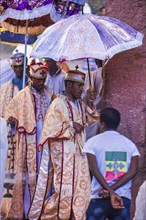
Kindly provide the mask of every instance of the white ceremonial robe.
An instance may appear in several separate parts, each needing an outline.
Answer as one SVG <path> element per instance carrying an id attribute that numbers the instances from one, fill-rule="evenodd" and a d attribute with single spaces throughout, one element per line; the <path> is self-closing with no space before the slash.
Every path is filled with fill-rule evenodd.
<path id="1" fill-rule="evenodd" d="M 4 118 L 0 117 L 0 202 L 2 197 L 3 191 L 3 186 L 5 174 L 6 161 L 7 155 L 8 146 L 7 137 L 8 134 L 7 129 L 6 120 Z"/>

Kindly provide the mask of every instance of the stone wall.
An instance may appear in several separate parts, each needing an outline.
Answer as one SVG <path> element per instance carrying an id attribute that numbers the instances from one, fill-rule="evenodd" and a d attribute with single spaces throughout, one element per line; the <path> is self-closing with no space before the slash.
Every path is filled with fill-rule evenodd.
<path id="1" fill-rule="evenodd" d="M 133 182 L 132 193 L 132 217 L 134 212 L 134 203 L 139 187 L 146 178 L 146 36 L 143 42 L 143 46 L 122 53 L 117 55 L 110 60 L 105 69 L 104 79 L 104 83 L 103 106 L 111 106 L 118 109 L 121 113 L 122 118 L 121 123 L 119 130 L 136 144 L 140 150 L 141 156 L 139 160 L 139 170 L 137 175 Z M 125 22 L 146 35 L 146 0 L 106 0 L 106 7 L 107 15 L 121 20 Z"/>

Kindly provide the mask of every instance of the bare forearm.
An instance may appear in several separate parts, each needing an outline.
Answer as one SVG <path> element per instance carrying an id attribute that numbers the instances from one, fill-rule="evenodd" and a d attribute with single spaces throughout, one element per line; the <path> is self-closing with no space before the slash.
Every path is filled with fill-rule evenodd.
<path id="1" fill-rule="evenodd" d="M 95 108 L 93 103 L 89 102 L 87 102 L 87 106 L 88 106 L 93 110 Z"/>
<path id="2" fill-rule="evenodd" d="M 128 182 L 133 179 L 137 172 L 138 168 L 138 156 L 133 156 L 131 159 L 130 169 L 129 170 L 121 179 L 111 186 L 113 190 L 114 190 L 120 187 Z"/>
<path id="3" fill-rule="evenodd" d="M 111 186 L 112 189 L 115 190 L 128 182 L 133 179 L 137 172 L 138 171 L 133 171 L 135 172 L 130 172 L 125 174 L 121 179 Z"/>
<path id="4" fill-rule="evenodd" d="M 96 179 L 104 189 L 108 190 L 110 193 L 112 190 L 106 182 L 104 178 L 101 174 L 100 172 L 97 172 L 91 168 L 90 169 L 92 173 Z"/>
<path id="5" fill-rule="evenodd" d="M 89 153 L 87 153 L 87 156 L 90 169 L 92 173 L 96 179 L 104 189 L 108 190 L 109 194 L 111 198 L 111 203 L 114 209 L 115 208 L 123 208 L 123 202 L 121 198 L 122 197 L 120 197 L 115 193 L 114 193 L 113 189 L 111 189 L 102 175 L 102 174 L 99 169 L 97 163 L 95 155 L 93 155 Z M 104 196 L 103 198 L 105 198 Z"/>

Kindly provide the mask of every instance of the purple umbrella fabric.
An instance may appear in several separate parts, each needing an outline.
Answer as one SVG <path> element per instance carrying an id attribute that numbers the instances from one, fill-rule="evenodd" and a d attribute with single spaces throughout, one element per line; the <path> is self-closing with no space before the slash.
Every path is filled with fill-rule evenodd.
<path id="1" fill-rule="evenodd" d="M 11 18 L 21 20 L 32 19 L 44 16 L 45 15 L 50 14 L 51 19 L 55 22 L 62 18 L 64 18 L 64 16 L 68 16 L 79 13 L 82 9 L 84 4 L 85 4 L 85 0 L 74 0 L 68 1 L 60 0 L 28 0 L 15 0 L 7 1 L 9 0 L 4 0 L 0 2 L 0 7 L 1 21 L 3 21 L 7 19 L 7 18 Z M 62 16 L 58 15 L 62 13 Z"/>
<path id="2" fill-rule="evenodd" d="M 1 6 L 2 8 L 3 6 L 3 10 L 8 10 L 6 9 L 11 8 L 17 10 L 24 10 L 24 9 L 28 10 L 32 10 L 33 8 L 37 8 L 42 6 L 45 5 L 49 4 L 53 2 L 53 0 L 39 0 L 39 3 L 38 0 L 29 1 L 27 0 L 22 0 L 24 1 L 20 0 L 10 1 L 4 1 L 6 0 L 2 1 Z"/>
<path id="3" fill-rule="evenodd" d="M 48 27 L 59 20 L 63 19 L 72 15 L 80 13 L 82 11 L 85 0 L 74 0 L 70 1 L 58 0 L 22 0 L 14 0 L 8 1 L 10 0 L 5 0 L 0 2 L 0 12 L 1 16 L 0 18 L 1 22 L 1 26 L 10 31 L 16 33 L 25 34 L 26 30 L 26 20 L 28 24 L 28 34 L 32 35 L 39 34 L 40 34 Z"/>

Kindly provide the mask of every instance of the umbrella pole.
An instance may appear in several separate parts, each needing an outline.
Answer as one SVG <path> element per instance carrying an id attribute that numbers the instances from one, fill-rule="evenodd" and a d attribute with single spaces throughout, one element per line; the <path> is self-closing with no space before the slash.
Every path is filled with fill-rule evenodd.
<path id="1" fill-rule="evenodd" d="M 24 58 L 23 72 L 23 87 L 22 88 L 26 87 L 25 86 L 25 81 L 26 73 L 26 69 L 27 55 L 27 49 L 28 35 L 28 19 L 26 22 L 26 27 L 25 40 L 25 45 Z"/>
<path id="2" fill-rule="evenodd" d="M 89 82 L 90 89 L 92 90 L 91 77 L 90 67 L 89 63 L 89 59 L 87 57 L 87 62 L 88 70 Z"/>
<path id="3" fill-rule="evenodd" d="M 90 67 L 89 63 L 89 59 L 87 57 L 87 63 L 88 69 L 89 83 L 89 87 L 92 92 L 92 90 L 91 77 Z M 83 7 L 82 9 L 82 16 L 84 14 Z"/>

